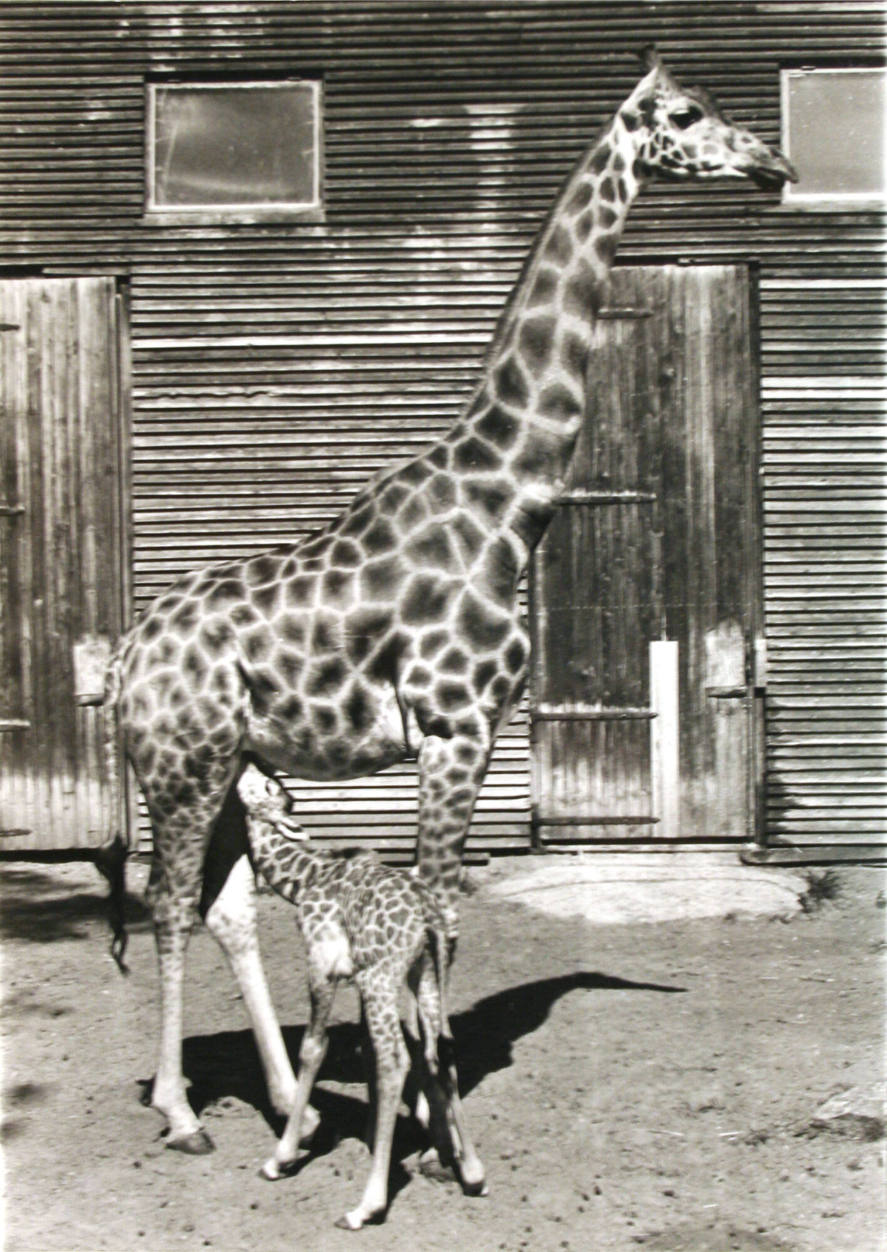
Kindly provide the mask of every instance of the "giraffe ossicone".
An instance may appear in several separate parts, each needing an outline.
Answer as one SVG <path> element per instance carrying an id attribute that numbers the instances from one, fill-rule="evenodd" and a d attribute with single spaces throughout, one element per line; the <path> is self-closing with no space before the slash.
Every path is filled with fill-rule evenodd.
<path id="1" fill-rule="evenodd" d="M 344 857 L 313 849 L 302 834 L 293 840 L 289 798 L 281 783 L 248 764 L 236 787 L 246 810 L 246 826 L 254 865 L 274 890 L 297 907 L 299 925 L 306 946 L 311 1014 L 302 1042 L 297 1087 L 283 1135 L 261 1172 L 272 1181 L 294 1172 L 300 1141 L 316 1128 L 304 1120 L 312 1088 L 327 1048 L 327 1024 L 338 982 L 353 981 L 359 990 L 374 1059 L 376 1103 L 372 1166 L 360 1203 L 336 1223 L 352 1230 L 383 1218 L 387 1209 L 388 1183 L 395 1120 L 412 1054 L 418 1068 L 435 1149 L 443 1162 L 452 1162 L 467 1194 L 486 1194 L 485 1172 L 469 1137 L 461 1105 L 445 996 L 448 939 L 442 910 L 428 886 L 405 870 L 387 867 L 371 852 Z M 399 1018 L 399 995 L 405 986 L 409 989 L 415 1027 L 408 1050 Z"/>
<path id="2" fill-rule="evenodd" d="M 161 984 L 161 1043 L 151 1103 L 169 1120 L 169 1146 L 202 1152 L 209 1142 L 186 1098 L 181 1065 L 182 985 L 187 938 L 197 910 L 225 950 L 241 986 L 276 1107 L 289 1109 L 296 1087 L 260 961 L 243 817 L 229 798 L 246 752 L 272 768 L 306 779 L 347 779 L 375 772 L 411 756 L 419 759 L 417 869 L 441 904 L 451 941 L 457 935 L 460 856 L 494 741 L 516 707 L 527 673 L 529 635 L 518 605 L 517 585 L 552 515 L 570 465 L 586 406 L 585 373 L 595 319 L 630 205 L 649 178 L 742 177 L 774 185 L 795 175 L 784 158 L 743 128 L 731 125 L 704 93 L 682 89 L 657 59 L 576 166 L 544 223 L 495 330 L 478 385 L 451 430 L 412 460 L 376 477 L 328 526 L 299 543 L 186 575 L 150 605 L 120 643 L 110 669 L 107 696 L 150 812 L 155 846 L 148 893 L 154 916 Z"/>

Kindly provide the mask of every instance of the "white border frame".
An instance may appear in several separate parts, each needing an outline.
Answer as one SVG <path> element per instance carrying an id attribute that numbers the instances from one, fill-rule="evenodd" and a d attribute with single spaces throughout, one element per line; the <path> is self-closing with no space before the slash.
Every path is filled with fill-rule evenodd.
<path id="1" fill-rule="evenodd" d="M 782 200 L 783 204 L 790 207 L 835 208 L 876 208 L 884 203 L 887 193 L 887 189 L 870 192 L 798 192 L 789 180 L 783 185 Z M 880 72 L 886 73 L 882 66 L 840 66 L 820 65 L 805 67 L 783 68 L 780 73 L 781 146 L 788 158 L 792 160 L 789 103 L 789 84 L 791 79 L 809 75 L 827 73 L 831 75 Z"/>
<path id="2" fill-rule="evenodd" d="M 146 86 L 145 172 L 146 179 L 144 220 L 151 224 L 210 225 L 216 224 L 278 222 L 297 220 L 323 221 L 323 171 L 322 152 L 323 130 L 323 102 L 322 83 L 318 80 L 293 78 L 268 80 L 201 80 L 147 81 Z M 217 204 L 171 205 L 158 204 L 155 199 L 156 165 L 155 161 L 156 95 L 158 90 L 219 90 L 290 89 L 294 87 L 309 88 L 313 111 L 313 198 L 303 201 L 250 202 Z"/>

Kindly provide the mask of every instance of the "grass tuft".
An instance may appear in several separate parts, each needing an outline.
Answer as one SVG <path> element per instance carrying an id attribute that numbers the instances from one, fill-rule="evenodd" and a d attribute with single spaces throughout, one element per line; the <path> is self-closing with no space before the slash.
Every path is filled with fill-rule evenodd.
<path id="1" fill-rule="evenodd" d="M 805 876 L 806 887 L 799 897 L 799 902 L 804 913 L 809 914 L 816 912 L 827 901 L 834 901 L 840 894 L 841 888 L 838 874 L 830 867 L 822 871 L 808 870 Z"/>

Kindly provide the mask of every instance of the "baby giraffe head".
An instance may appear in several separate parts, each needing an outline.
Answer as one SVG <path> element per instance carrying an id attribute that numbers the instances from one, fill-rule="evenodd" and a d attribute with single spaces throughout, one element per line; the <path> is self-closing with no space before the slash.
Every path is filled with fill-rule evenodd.
<path id="1" fill-rule="evenodd" d="M 292 816 L 292 800 L 285 788 L 278 780 L 265 774 L 252 764 L 248 764 L 237 783 L 237 791 L 247 811 L 248 820 L 266 825 L 288 838 L 303 841 L 308 840 L 308 835 Z"/>
<path id="2" fill-rule="evenodd" d="M 682 88 L 668 71 L 654 49 L 646 49 L 644 59 L 648 72 L 620 111 L 620 118 L 628 130 L 635 132 L 636 158 L 635 169 L 639 176 L 670 179 L 746 177 L 762 188 L 778 189 L 787 181 L 797 181 L 797 175 L 791 164 L 777 149 L 768 147 L 750 131 L 727 120 L 712 99 L 703 90 Z"/>

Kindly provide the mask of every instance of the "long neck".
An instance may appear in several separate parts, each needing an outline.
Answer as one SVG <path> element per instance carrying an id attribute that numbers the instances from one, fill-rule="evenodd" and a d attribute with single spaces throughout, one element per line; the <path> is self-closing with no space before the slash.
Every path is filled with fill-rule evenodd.
<path id="1" fill-rule="evenodd" d="M 604 300 L 606 282 L 630 206 L 642 185 L 635 169 L 634 135 L 618 113 L 599 139 L 578 163 L 545 223 L 498 324 L 487 358 L 484 378 L 462 418 L 447 438 L 457 470 L 507 482 L 512 490 L 502 491 L 498 518 L 532 548 L 546 526 L 568 470 L 584 415 L 586 366 L 597 312 Z"/>
<path id="2" fill-rule="evenodd" d="M 284 836 L 274 825 L 267 821 L 250 818 L 247 822 L 248 836 L 254 865 L 273 889 L 291 903 L 295 903 L 301 891 L 311 885 L 330 864 L 330 860 L 323 852 L 309 851 L 305 844 Z"/>

